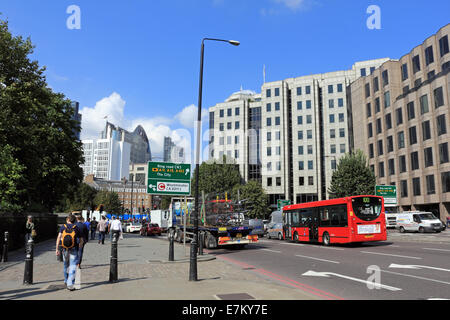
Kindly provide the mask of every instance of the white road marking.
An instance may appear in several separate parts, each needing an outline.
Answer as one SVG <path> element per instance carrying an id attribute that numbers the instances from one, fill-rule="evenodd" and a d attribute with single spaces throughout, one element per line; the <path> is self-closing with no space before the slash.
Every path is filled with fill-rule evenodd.
<path id="1" fill-rule="evenodd" d="M 264 248 L 259 250 L 262 250 L 271 252 L 280 253 L 281 253 L 281 251 L 268 249 Z"/>
<path id="2" fill-rule="evenodd" d="M 413 259 L 423 259 L 420 257 L 415 257 L 399 255 L 391 254 L 381 253 L 373 252 L 363 251 L 359 251 L 362 253 L 373 254 L 377 255 L 381 255 L 397 257 Z"/>
<path id="3" fill-rule="evenodd" d="M 282 242 L 280 243 L 282 244 L 289 245 L 300 246 L 304 246 L 304 244 L 296 243 Z"/>
<path id="4" fill-rule="evenodd" d="M 327 262 L 338 264 L 340 264 L 340 262 L 328 260 L 318 258 L 307 256 L 300 255 L 296 255 L 294 256 L 305 258 L 316 260 Z"/>
<path id="5" fill-rule="evenodd" d="M 441 271 L 450 272 L 450 270 L 448 269 L 441 268 L 429 266 L 415 265 L 406 265 L 392 264 L 388 266 L 390 267 L 389 268 L 409 269 L 429 269 Z"/>
<path id="6" fill-rule="evenodd" d="M 306 276 L 327 277 L 333 276 L 331 275 L 338 277 L 358 282 L 373 285 L 375 284 L 372 281 L 364 280 L 347 276 L 339 274 L 328 272 L 322 272 L 308 271 L 305 273 L 301 275 Z M 376 284 L 377 287 L 393 291 L 401 291 L 402 289 L 385 285 L 381 284 Z"/>
<path id="7" fill-rule="evenodd" d="M 393 272 L 391 271 L 381 270 L 379 271 L 383 272 L 396 275 L 400 275 L 402 276 L 414 278 L 422 280 L 430 281 L 444 284 L 449 285 L 450 285 L 450 282 L 446 282 L 438 280 L 432 279 L 416 276 L 406 274 L 402 273 Z"/>
<path id="8" fill-rule="evenodd" d="M 346 249 L 340 248 L 331 247 L 323 246 L 318 246 L 318 248 L 329 249 L 334 250 L 343 251 Z"/>
<path id="9" fill-rule="evenodd" d="M 450 250 L 446 249 L 429 248 L 423 248 L 421 249 L 428 250 L 432 250 L 439 251 L 450 252 Z"/>

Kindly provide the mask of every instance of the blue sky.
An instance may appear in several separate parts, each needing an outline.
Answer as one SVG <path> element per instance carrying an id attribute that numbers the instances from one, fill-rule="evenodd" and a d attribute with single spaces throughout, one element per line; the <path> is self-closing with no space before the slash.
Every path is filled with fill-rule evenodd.
<path id="1" fill-rule="evenodd" d="M 207 108 L 224 100 L 241 87 L 259 92 L 262 84 L 263 65 L 266 64 L 266 82 L 315 73 L 349 69 L 355 61 L 387 57 L 398 59 L 449 22 L 450 2 L 446 0 L 412 1 L 402 0 L 345 0 L 141 0 L 126 1 L 82 0 L 2 0 L 0 6 L 1 18 L 9 20 L 10 29 L 15 35 L 30 36 L 36 48 L 32 57 L 47 67 L 47 81 L 53 89 L 80 103 L 85 121 L 90 117 L 90 121 L 83 124 L 84 137 L 92 136 L 102 127 L 104 115 L 109 114 L 109 120 L 131 130 L 139 123 L 144 125 L 155 153 L 160 153 L 163 135 L 172 135 L 177 128 L 192 133 L 192 123 L 198 98 L 199 59 L 201 39 L 207 37 L 239 40 L 241 44 L 238 48 L 225 43 L 211 42 L 206 43 L 203 108 Z M 81 30 L 69 30 L 65 22 L 71 15 L 65 12 L 70 5 L 78 5 L 81 13 Z M 378 5 L 381 11 L 381 30 L 370 30 L 365 23 L 370 15 L 366 11 L 370 5 Z"/>

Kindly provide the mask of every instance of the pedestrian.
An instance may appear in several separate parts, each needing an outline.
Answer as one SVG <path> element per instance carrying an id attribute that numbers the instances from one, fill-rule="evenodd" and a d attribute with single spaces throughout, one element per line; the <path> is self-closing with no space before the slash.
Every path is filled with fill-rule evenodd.
<path id="1" fill-rule="evenodd" d="M 98 224 L 98 222 L 94 216 L 93 219 L 90 224 L 91 236 L 91 240 L 95 240 L 96 233 Z"/>
<path id="2" fill-rule="evenodd" d="M 84 247 L 88 241 L 89 237 L 89 232 L 87 227 L 83 221 L 84 219 L 83 217 L 78 215 L 77 217 L 76 215 L 77 220 L 76 225 L 80 232 L 81 236 L 83 239 L 83 243 L 79 245 L 78 254 L 78 259 L 77 268 L 78 266 L 81 270 L 81 264 L 83 256 L 84 248 Z"/>
<path id="3" fill-rule="evenodd" d="M 86 222 L 84 222 L 87 228 L 88 232 L 90 232 L 90 220 L 91 222 L 90 217 L 89 219 L 88 217 Z"/>
<path id="4" fill-rule="evenodd" d="M 117 234 L 117 241 L 122 234 L 122 225 L 119 219 L 116 219 L 115 215 L 114 217 L 113 215 L 111 223 L 109 225 L 109 230 L 111 233 L 111 240 L 114 234 Z"/>
<path id="5" fill-rule="evenodd" d="M 97 226 L 97 230 L 99 231 L 99 239 L 98 243 L 104 244 L 106 231 L 107 229 L 106 217 L 103 215 L 102 215 L 100 220 Z"/>
<path id="6" fill-rule="evenodd" d="M 34 239 L 36 236 L 36 232 L 35 225 L 33 221 L 33 218 L 30 214 L 27 218 L 27 220 L 25 226 L 25 246 L 29 240 L 31 239 L 35 240 Z"/>
<path id="7" fill-rule="evenodd" d="M 63 255 L 63 264 L 64 282 L 68 290 L 71 291 L 75 290 L 74 286 L 76 270 L 78 262 L 78 257 L 79 249 L 80 245 L 84 245 L 83 241 L 84 241 L 79 229 L 76 225 L 76 217 L 71 214 L 66 218 L 66 223 L 61 227 L 57 238 L 56 245 L 56 255 Z M 59 246 L 61 246 L 62 250 L 59 250 Z"/>

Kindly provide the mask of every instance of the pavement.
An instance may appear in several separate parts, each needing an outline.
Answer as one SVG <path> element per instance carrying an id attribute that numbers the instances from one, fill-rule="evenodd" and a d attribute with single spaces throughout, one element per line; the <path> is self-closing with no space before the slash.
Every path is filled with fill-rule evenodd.
<path id="1" fill-rule="evenodd" d="M 109 239 L 102 245 L 95 240 L 89 241 L 85 248 L 82 264 L 82 286 L 80 290 L 70 291 L 64 288 L 63 265 L 55 256 L 55 239 L 36 244 L 34 253 L 33 270 L 33 284 L 27 285 L 23 284 L 25 261 L 24 249 L 9 252 L 8 262 L 0 262 L 0 300 L 65 300 L 69 299 L 84 300 L 245 300 L 317 300 L 317 297 L 307 292 L 274 281 L 250 271 L 243 267 L 206 253 L 202 256 L 198 256 L 198 281 L 189 281 L 189 245 L 175 243 L 174 248 L 175 262 L 168 262 L 169 243 L 165 237 L 144 237 L 134 234 L 125 234 L 123 240 L 119 240 L 118 251 L 118 282 L 114 283 L 109 282 L 111 247 Z"/>

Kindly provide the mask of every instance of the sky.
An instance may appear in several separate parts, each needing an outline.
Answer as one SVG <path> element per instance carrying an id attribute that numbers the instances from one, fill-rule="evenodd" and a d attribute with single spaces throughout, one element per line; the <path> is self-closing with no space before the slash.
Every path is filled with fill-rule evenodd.
<path id="1" fill-rule="evenodd" d="M 449 22 L 450 0 L 413 1 L 409 0 L 155 0 L 45 0 L 1 0 L 0 5 L 0 19 L 8 19 L 11 33 L 30 38 L 36 48 L 31 58 L 46 68 L 47 82 L 54 91 L 62 93 L 68 98 L 79 102 L 82 115 L 82 139 L 98 138 L 107 117 L 108 121 L 131 131 L 139 124 L 146 130 L 154 157 L 162 156 L 164 136 L 171 136 L 177 144 L 189 148 L 194 145 L 194 123 L 197 117 L 200 53 L 201 40 L 205 37 L 238 40 L 242 44 L 237 47 L 224 42 L 206 41 L 203 92 L 202 126 L 205 133 L 208 126 L 207 108 L 223 101 L 240 88 L 260 92 L 265 68 L 267 82 L 306 75 L 350 69 L 354 62 L 388 57 L 397 60 Z M 379 11 L 372 11 L 374 5 Z"/>

